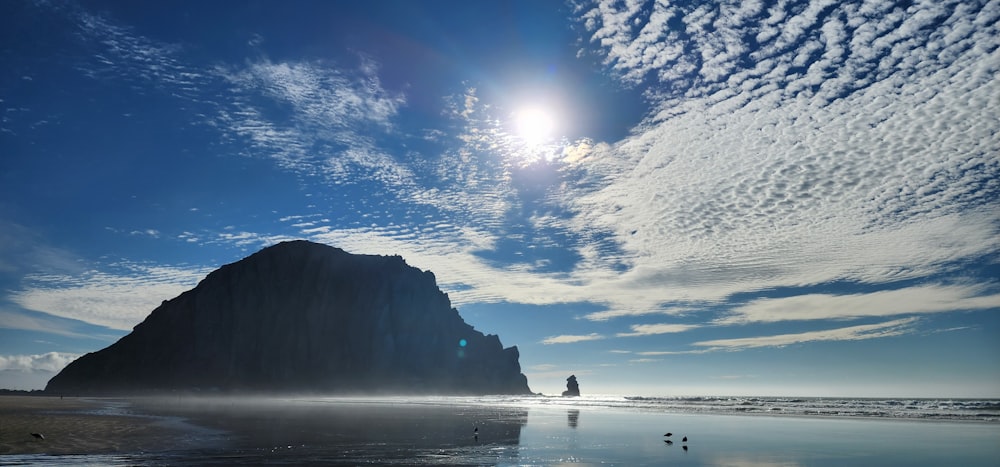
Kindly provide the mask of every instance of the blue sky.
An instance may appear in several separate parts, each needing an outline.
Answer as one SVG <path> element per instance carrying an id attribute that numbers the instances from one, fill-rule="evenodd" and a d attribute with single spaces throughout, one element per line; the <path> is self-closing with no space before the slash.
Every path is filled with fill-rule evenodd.
<path id="1" fill-rule="evenodd" d="M 1000 397 L 1000 82 L 1000 1 L 474 2 L 302 2 L 1 2 L 0 20 L 0 387 L 37 389 L 74 357 L 105 347 L 124 335 L 162 301 L 193 287 L 210 271 L 284 239 L 308 239 L 364 254 L 400 254 L 414 267 L 431 270 L 467 322 L 521 350 L 521 364 L 534 391 L 560 393 L 569 374 L 577 374 L 583 392 L 662 395 L 707 394 Z"/>

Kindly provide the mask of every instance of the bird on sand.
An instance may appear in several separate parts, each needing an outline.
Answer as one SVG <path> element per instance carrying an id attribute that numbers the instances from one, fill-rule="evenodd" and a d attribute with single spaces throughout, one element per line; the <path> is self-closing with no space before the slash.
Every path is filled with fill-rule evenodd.
<path id="1" fill-rule="evenodd" d="M 683 436 L 682 442 L 687 442 L 688 440 L 689 439 L 685 436 L 684 438 Z"/>
<path id="2" fill-rule="evenodd" d="M 673 433 L 669 432 L 668 432 L 662 436 L 668 437 L 672 436 Z"/>
<path id="3" fill-rule="evenodd" d="M 40 433 L 30 433 L 30 435 L 38 439 L 43 440 L 46 438 Z"/>

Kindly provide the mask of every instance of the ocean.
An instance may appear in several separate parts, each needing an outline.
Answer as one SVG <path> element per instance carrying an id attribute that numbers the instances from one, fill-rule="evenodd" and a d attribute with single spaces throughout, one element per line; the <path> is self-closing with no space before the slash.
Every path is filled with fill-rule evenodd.
<path id="1" fill-rule="evenodd" d="M 1000 399 L 854 398 L 745 397 L 719 396 L 676 397 L 608 396 L 598 395 L 575 398 L 547 397 L 487 397 L 474 399 L 476 403 L 522 405 L 555 405 L 617 408 L 695 414 L 754 414 L 823 417 L 854 417 L 888 419 L 1000 422 Z"/>

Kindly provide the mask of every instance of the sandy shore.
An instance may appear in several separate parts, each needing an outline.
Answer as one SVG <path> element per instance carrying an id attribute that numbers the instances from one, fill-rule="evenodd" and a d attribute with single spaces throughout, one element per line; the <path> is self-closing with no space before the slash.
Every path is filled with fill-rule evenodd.
<path id="1" fill-rule="evenodd" d="M 168 440 L 177 436 L 180 430 L 161 419 L 151 417 L 135 416 L 107 413 L 108 401 L 40 396 L 0 396 L 0 455 L 21 454 L 98 454 L 128 452 L 141 452 L 158 449 Z M 45 439 L 37 439 L 30 433 L 41 433 Z"/>

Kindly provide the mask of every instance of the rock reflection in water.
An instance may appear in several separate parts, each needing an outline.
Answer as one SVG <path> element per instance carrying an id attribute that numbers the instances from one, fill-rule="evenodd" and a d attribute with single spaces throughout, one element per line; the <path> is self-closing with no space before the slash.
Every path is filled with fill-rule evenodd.
<path id="1" fill-rule="evenodd" d="M 160 413 L 167 411 L 189 419 L 194 423 L 227 431 L 230 436 L 225 446 L 218 446 L 211 455 L 237 456 L 242 461 L 264 460 L 279 456 L 284 460 L 357 462 L 416 459 L 456 452 L 468 456 L 476 447 L 495 451 L 509 446 L 507 455 L 515 458 L 522 428 L 527 424 L 528 414 L 526 409 L 424 403 L 398 402 L 391 400 L 359 400 L 346 399 L 253 399 L 188 401 L 167 407 L 160 405 L 155 410 Z"/>
<path id="2" fill-rule="evenodd" d="M 571 428 L 577 428 L 580 411 L 576 409 L 568 410 L 567 415 L 568 426 Z"/>

